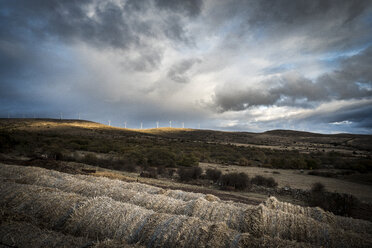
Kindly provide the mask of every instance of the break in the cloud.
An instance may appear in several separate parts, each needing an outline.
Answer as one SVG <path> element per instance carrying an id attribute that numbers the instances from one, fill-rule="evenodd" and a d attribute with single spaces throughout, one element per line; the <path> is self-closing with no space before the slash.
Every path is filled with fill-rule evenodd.
<path id="1" fill-rule="evenodd" d="M 258 83 L 258 87 L 246 86 L 243 90 L 236 87 L 232 88 L 227 84 L 217 90 L 214 100 L 215 104 L 221 111 L 234 110 L 243 110 L 253 106 L 266 105 L 285 105 L 294 106 L 298 105 L 302 106 L 307 105 L 316 104 L 320 102 L 328 102 L 334 100 L 344 100 L 370 98 L 372 97 L 372 73 L 371 69 L 372 61 L 372 46 L 357 54 L 340 60 L 340 67 L 336 70 L 322 74 L 313 80 L 304 77 L 298 73 L 292 71 L 273 76 Z"/>
<path id="2" fill-rule="evenodd" d="M 166 125 L 171 119 L 178 127 L 182 121 L 189 127 L 219 128 L 231 130 L 243 130 L 260 131 L 276 128 L 302 129 L 311 131 L 372 133 L 372 32 L 372 3 L 368 0 L 343 1 L 327 0 L 274 1 L 218 0 L 185 0 L 181 1 L 155 0 L 90 0 L 82 1 L 64 0 L 0 1 L 0 112 L 1 116 L 30 117 L 36 116 L 57 117 L 61 111 L 66 118 L 76 118 L 80 112 L 82 118 L 105 122 L 110 119 L 115 126 L 127 121 L 129 127 L 138 127 L 141 121 L 145 127 L 153 127 L 156 120 Z"/>

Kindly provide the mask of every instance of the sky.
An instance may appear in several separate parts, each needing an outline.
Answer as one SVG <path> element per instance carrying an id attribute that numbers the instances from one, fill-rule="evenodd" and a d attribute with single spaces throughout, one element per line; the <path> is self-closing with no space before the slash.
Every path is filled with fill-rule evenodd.
<path id="1" fill-rule="evenodd" d="M 21 118 L 45 117 L 52 118 L 85 119 L 120 127 L 139 128 L 142 121 L 144 128 L 154 128 L 158 120 L 161 126 L 168 126 L 171 120 L 173 127 L 184 127 L 237 131 L 259 132 L 276 129 L 287 129 L 326 133 L 353 133 L 372 134 L 372 0 L 130 0 L 0 0 L 0 117 Z"/>

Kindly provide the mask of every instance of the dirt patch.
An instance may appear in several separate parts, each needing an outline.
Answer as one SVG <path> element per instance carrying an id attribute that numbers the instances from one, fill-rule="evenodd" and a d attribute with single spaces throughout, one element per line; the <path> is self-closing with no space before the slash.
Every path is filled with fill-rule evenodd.
<path id="1" fill-rule="evenodd" d="M 329 192 L 333 192 L 349 194 L 356 196 L 359 199 L 368 203 L 372 203 L 372 185 L 361 184 L 335 178 L 328 178 L 319 176 L 307 175 L 306 171 L 301 174 L 301 170 L 285 169 L 272 169 L 260 167 L 240 166 L 233 165 L 225 166 L 221 166 L 220 164 L 204 163 L 200 163 L 200 166 L 205 170 L 209 168 L 221 170 L 223 173 L 240 172 L 246 173 L 251 178 L 258 175 L 273 177 L 278 183 L 278 188 L 287 187 L 304 190 L 309 190 L 315 182 L 319 182 L 323 184 Z"/>

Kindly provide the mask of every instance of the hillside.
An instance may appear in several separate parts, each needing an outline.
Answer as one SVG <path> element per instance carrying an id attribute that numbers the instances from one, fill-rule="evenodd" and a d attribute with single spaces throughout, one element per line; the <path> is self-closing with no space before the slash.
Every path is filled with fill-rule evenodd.
<path id="1" fill-rule="evenodd" d="M 321 134 L 306 132 L 287 130 L 273 130 L 262 133 L 234 132 L 208 130 L 177 128 L 132 129 L 118 128 L 89 121 L 81 120 L 32 119 L 0 119 L 0 130 L 6 130 L 43 131 L 48 131 L 57 130 L 62 133 L 67 134 L 73 134 L 84 131 L 83 135 L 88 135 L 89 131 L 94 131 L 98 134 L 126 136 L 132 136 L 134 135 L 146 137 L 150 135 L 157 136 L 165 138 L 178 139 L 206 142 L 228 143 L 242 145 L 259 145 L 277 148 L 283 147 L 304 148 L 314 147 L 341 150 L 359 150 L 362 152 L 372 152 L 372 135 L 342 134 Z"/>
<path id="2" fill-rule="evenodd" d="M 62 247 L 232 247 L 350 247 L 370 247 L 372 200 L 371 193 L 372 181 L 372 165 L 371 154 L 368 147 L 371 136 L 346 134 L 326 135 L 284 130 L 276 130 L 263 133 L 227 132 L 208 130 L 165 128 L 137 130 L 112 127 L 88 121 L 76 120 L 26 119 L 0 119 L 0 245 L 15 247 Z M 317 182 L 321 190 L 312 191 Z"/>
<path id="3" fill-rule="evenodd" d="M 28 119 L 0 119 L 0 151 L 6 152 L 17 151 L 26 156 L 39 156 L 46 154 L 73 159 L 77 156 L 76 152 L 85 151 L 104 154 L 114 154 L 136 165 L 147 165 L 145 164 L 172 166 L 191 166 L 199 162 L 206 162 L 228 164 L 262 166 L 273 168 L 296 169 L 314 169 L 321 168 L 348 169 L 363 171 L 372 171 L 371 154 L 372 136 L 347 134 L 328 135 L 282 130 L 276 130 L 263 133 L 228 132 L 204 130 L 169 128 L 147 129 L 142 130 L 118 128 L 88 121 L 72 120 Z"/>

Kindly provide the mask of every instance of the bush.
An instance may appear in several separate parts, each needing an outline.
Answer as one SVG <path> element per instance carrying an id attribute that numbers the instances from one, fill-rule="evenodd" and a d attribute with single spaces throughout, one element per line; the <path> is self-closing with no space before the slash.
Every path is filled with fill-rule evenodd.
<path id="1" fill-rule="evenodd" d="M 91 154 L 86 154 L 83 159 L 83 162 L 87 164 L 94 165 L 98 165 L 98 161 L 99 162 L 97 157 L 95 156 L 97 155 Z"/>
<path id="2" fill-rule="evenodd" d="M 169 169 L 168 168 L 167 173 L 169 177 L 173 177 L 173 176 L 176 171 L 175 169 Z"/>
<path id="3" fill-rule="evenodd" d="M 241 166 L 249 166 L 250 165 L 249 160 L 244 157 L 243 157 L 239 159 L 238 164 Z"/>
<path id="4" fill-rule="evenodd" d="M 194 167 L 192 168 L 179 168 L 178 173 L 181 181 L 189 181 L 193 179 L 197 179 L 201 176 L 202 172 L 202 169 L 199 167 Z"/>
<path id="5" fill-rule="evenodd" d="M 248 175 L 244 173 L 230 173 L 228 174 L 222 175 L 219 180 L 221 188 L 224 189 L 233 188 L 237 190 L 243 190 L 249 187 L 250 185 L 250 183 Z"/>
<path id="6" fill-rule="evenodd" d="M 310 191 L 309 205 L 313 207 L 320 207 L 325 210 L 333 213 L 339 215 L 348 216 L 352 216 L 352 210 L 355 206 L 359 204 L 358 199 L 353 196 L 348 194 L 344 194 L 327 192 L 324 185 L 318 182 L 313 185 Z"/>
<path id="7" fill-rule="evenodd" d="M 174 167 L 176 163 L 176 155 L 172 152 L 167 149 L 161 148 L 157 148 L 150 150 L 150 151 L 147 155 L 147 161 L 150 166 L 159 166 L 170 167 Z"/>
<path id="8" fill-rule="evenodd" d="M 48 158 L 56 160 L 64 160 L 64 157 L 61 151 L 57 150 L 53 150 L 48 152 L 47 151 L 48 157 Z"/>
<path id="9" fill-rule="evenodd" d="M 337 177 L 337 174 L 333 172 L 325 171 L 310 171 L 309 170 L 308 175 L 312 175 L 324 177 Z"/>
<path id="10" fill-rule="evenodd" d="M 251 183 L 259 186 L 272 187 L 276 187 L 278 185 L 274 178 L 270 177 L 266 177 L 258 175 L 253 178 L 252 177 Z"/>
<path id="11" fill-rule="evenodd" d="M 137 168 L 135 164 L 128 162 L 130 163 L 127 163 L 123 164 L 122 168 L 119 169 L 125 171 L 130 172 L 136 172 L 137 170 Z"/>
<path id="12" fill-rule="evenodd" d="M 312 194 L 317 194 L 324 193 L 325 191 L 325 187 L 322 183 L 318 182 L 316 184 L 315 182 L 312 186 L 311 191 Z"/>
<path id="13" fill-rule="evenodd" d="M 192 154 L 188 155 L 181 156 L 183 157 L 177 162 L 178 166 L 190 167 L 197 166 L 198 164 L 198 159 Z"/>
<path id="14" fill-rule="evenodd" d="M 140 173 L 140 177 L 153 178 L 157 178 L 158 176 L 157 169 L 152 167 L 149 167 L 151 168 L 147 168 L 149 169 Z"/>
<path id="15" fill-rule="evenodd" d="M 306 161 L 306 165 L 308 169 L 318 169 L 320 168 L 320 164 L 319 161 L 316 160 L 311 158 L 307 158 Z"/>
<path id="16" fill-rule="evenodd" d="M 221 176 L 222 172 L 220 170 L 216 169 L 207 169 L 206 172 L 206 178 L 213 181 L 214 182 L 218 181 Z"/>

